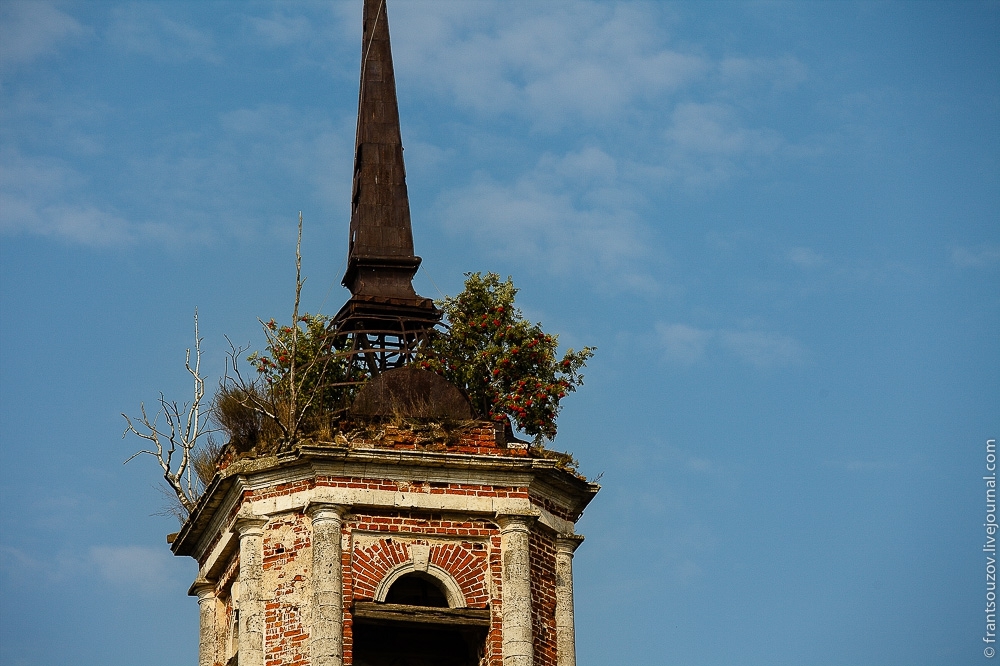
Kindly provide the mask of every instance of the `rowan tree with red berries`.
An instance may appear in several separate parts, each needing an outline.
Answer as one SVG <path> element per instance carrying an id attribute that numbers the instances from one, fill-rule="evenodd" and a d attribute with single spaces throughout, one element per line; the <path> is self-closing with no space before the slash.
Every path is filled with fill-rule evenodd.
<path id="1" fill-rule="evenodd" d="M 556 435 L 556 419 L 561 407 L 561 400 L 583 382 L 582 370 L 595 348 L 570 349 L 558 358 L 558 337 L 542 331 L 540 324 L 528 322 L 514 303 L 517 290 L 509 277 L 503 282 L 496 273 L 467 273 L 464 292 L 437 303 L 445 314 L 448 330 L 432 338 L 419 355 L 417 363 L 420 367 L 434 371 L 465 390 L 475 408 L 485 417 L 500 422 L 510 418 L 518 429 L 534 438 L 537 444 Z"/>

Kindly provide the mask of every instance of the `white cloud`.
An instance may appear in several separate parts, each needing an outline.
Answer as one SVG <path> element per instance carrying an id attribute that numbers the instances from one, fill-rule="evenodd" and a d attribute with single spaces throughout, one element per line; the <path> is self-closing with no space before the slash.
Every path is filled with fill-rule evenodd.
<path id="1" fill-rule="evenodd" d="M 757 331 L 743 331 L 728 330 L 720 332 L 720 341 L 722 345 L 746 362 L 760 368 L 800 365 L 805 360 L 805 351 L 799 342 L 788 336 Z"/>
<path id="2" fill-rule="evenodd" d="M 789 336 L 757 330 L 725 329 L 704 329 L 678 323 L 671 324 L 660 322 L 655 325 L 656 341 L 661 346 L 664 360 L 681 365 L 692 365 L 714 350 L 721 350 L 733 355 L 745 363 L 758 368 L 772 368 L 801 365 L 806 361 L 807 353 L 801 343 Z"/>
<path id="3" fill-rule="evenodd" d="M 748 98 L 758 94 L 747 87 L 764 85 L 777 91 L 797 84 L 808 76 L 805 67 L 793 57 L 767 58 L 726 57 L 716 61 L 696 47 L 674 47 L 664 29 L 671 23 L 664 8 L 654 4 L 554 3 L 515 5 L 487 2 L 466 5 L 413 3 L 394 6 L 390 18 L 396 19 L 393 35 L 398 84 L 420 97 L 435 96 L 479 117 L 528 123 L 534 133 L 549 134 L 566 131 L 614 134 L 614 142 L 601 147 L 612 156 L 642 155 L 645 163 L 632 166 L 633 176 L 642 175 L 660 185 L 672 181 L 696 188 L 713 187 L 748 169 L 748 164 L 776 155 L 792 156 L 797 149 L 771 128 L 747 126 L 742 110 Z"/>
<path id="4" fill-rule="evenodd" d="M 355 123 L 354 117 L 331 119 L 325 110 L 300 109 L 287 105 L 261 105 L 256 107 L 236 109 L 221 115 L 220 119 L 223 135 L 213 149 L 212 157 L 221 161 L 232 160 L 225 168 L 234 169 L 229 177 L 235 182 L 244 180 L 247 174 L 264 169 L 276 169 L 285 177 L 291 176 L 294 180 L 310 183 L 314 189 L 330 206 L 346 208 L 349 204 Z M 221 163 L 212 166 L 219 169 Z"/>
<path id="5" fill-rule="evenodd" d="M 704 355 L 706 346 L 714 335 L 713 331 L 705 330 L 682 324 L 673 324 L 657 323 L 655 327 L 660 342 L 663 346 L 663 352 L 667 360 L 688 366 L 701 359 Z"/>
<path id="6" fill-rule="evenodd" d="M 805 269 L 812 269 L 822 267 L 828 264 L 828 260 L 819 253 L 812 249 L 807 247 L 796 247 L 788 250 L 786 254 L 787 260 L 798 267 Z"/>
<path id="7" fill-rule="evenodd" d="M 469 146 L 502 142 L 531 167 L 501 176 L 487 159 L 475 164 L 483 173 L 436 196 L 447 227 L 467 227 L 495 252 L 563 276 L 586 269 L 596 282 L 650 291 L 658 288 L 649 276 L 657 255 L 642 219 L 646 205 L 673 184 L 715 185 L 746 169 L 744 162 L 777 152 L 784 141 L 767 128 L 746 128 L 736 107 L 718 102 L 718 87 L 795 77 L 795 61 L 729 58 L 715 62 L 696 48 L 682 49 L 669 43 L 667 10 L 655 4 L 535 3 L 396 3 L 391 10 L 398 82 L 427 104 L 449 104 L 482 117 L 471 122 L 459 140 L 432 144 L 427 137 L 447 137 L 447 132 L 407 138 L 409 167 L 432 166 L 469 153 Z M 354 117 L 330 120 L 328 110 L 271 105 L 234 109 L 220 115 L 218 126 L 156 136 L 153 143 L 120 156 L 128 181 L 102 200 L 87 182 L 88 164 L 27 157 L 58 172 L 41 190 L 25 183 L 0 190 L 10 211 L 0 221 L 5 231 L 36 233 L 94 245 L 234 233 L 242 235 L 260 226 L 259 212 L 272 191 L 259 185 L 262 175 L 292 175 L 333 206 L 347 207 Z M 210 29 L 179 18 L 181 10 L 171 5 L 129 4 L 113 9 L 107 35 L 112 44 L 159 60 L 224 62 L 226 44 L 216 44 Z M 238 17 L 251 41 L 268 46 L 303 44 L 303 53 L 288 57 L 297 64 L 309 53 L 339 51 L 346 35 L 358 42 L 359 7 L 352 3 L 314 11 L 287 4 Z M 569 151 L 545 138 L 548 131 L 576 131 L 581 141 Z M 532 134 L 493 130 L 492 119 L 512 120 L 531 126 Z M 81 147 L 91 138 L 91 154 L 114 145 L 96 132 L 76 134 Z M 605 130 L 617 134 L 613 142 L 599 138 Z M 142 192 L 141 202 L 127 201 L 128 195 Z"/>
<path id="8" fill-rule="evenodd" d="M 28 553 L 20 549 L 5 545 L 0 545 L 0 570 L 13 579 L 26 580 L 43 572 L 43 564 Z"/>
<path id="9" fill-rule="evenodd" d="M 853 460 L 828 460 L 824 461 L 824 465 L 837 469 L 850 472 L 869 473 L 892 471 L 901 467 L 900 462 L 884 461 L 860 460 L 855 459 Z"/>
<path id="10" fill-rule="evenodd" d="M 666 48 L 657 28 L 661 19 L 653 6 L 583 2 L 517 6 L 506 3 L 480 3 L 458 9 L 456 3 L 395 5 L 389 18 L 409 28 L 393 31 L 399 80 L 419 81 L 420 86 L 452 98 L 460 107 L 486 115 L 515 114 L 541 127 L 562 127 L 573 121 L 602 122 L 622 113 L 636 100 L 650 100 L 677 89 L 710 69 L 710 65 L 703 57 Z"/>
<path id="11" fill-rule="evenodd" d="M 956 266 L 962 268 L 985 268 L 1000 263 L 1000 246 L 991 244 L 984 244 L 974 247 L 963 247 L 961 246 L 952 248 L 950 256 L 952 263 Z"/>
<path id="12" fill-rule="evenodd" d="M 155 548 L 131 545 L 132 546 L 92 546 L 89 551 L 88 565 L 94 568 L 105 581 L 120 586 L 133 589 L 148 594 L 171 588 L 176 568 L 173 556 L 166 548 Z"/>
<path id="13" fill-rule="evenodd" d="M 0 153 L 0 233 L 15 235 L 24 233 L 50 237 L 91 246 L 121 245 L 133 242 L 142 236 L 162 238 L 170 235 L 169 229 L 163 225 L 152 223 L 132 223 L 109 208 L 87 202 L 81 194 L 88 179 L 65 162 L 54 158 L 26 157 L 14 150 L 5 150 Z"/>
<path id="14" fill-rule="evenodd" d="M 19 548 L 4 545 L 0 547 L 0 570 L 13 581 L 61 583 L 69 579 L 77 579 L 96 576 L 104 582 L 135 592 L 146 594 L 157 594 L 177 586 L 180 563 L 167 549 L 133 545 L 117 546 L 93 546 L 85 551 L 33 553 Z"/>
<path id="15" fill-rule="evenodd" d="M 114 9 L 113 20 L 107 31 L 109 41 L 128 52 L 144 55 L 163 62 L 185 62 L 193 60 L 201 60 L 212 63 L 221 62 L 216 52 L 212 35 L 189 24 L 168 16 L 161 5 L 143 4 L 131 4 Z"/>
<path id="16" fill-rule="evenodd" d="M 127 224 L 119 217 L 87 205 L 70 206 L 59 202 L 68 190 L 77 189 L 86 181 L 81 175 L 60 160 L 39 158 L 25 158 L 13 150 L 0 152 L 0 231 L 6 234 L 26 233 L 58 237 L 91 245 L 105 245 L 128 241 Z"/>
<path id="17" fill-rule="evenodd" d="M 746 160 L 774 154 L 783 146 L 783 140 L 776 132 L 766 129 L 751 129 L 743 127 L 733 107 L 717 103 L 686 102 L 677 105 L 672 113 L 670 125 L 663 134 L 670 148 L 669 162 L 688 185 L 699 186 L 716 185 L 726 181 L 741 169 L 741 164 Z"/>
<path id="18" fill-rule="evenodd" d="M 312 27 L 308 19 L 303 16 L 293 16 L 283 12 L 275 11 L 268 17 L 247 16 L 246 20 L 253 31 L 266 45 L 282 47 L 308 40 L 312 33 Z"/>
<path id="19" fill-rule="evenodd" d="M 649 255 L 648 245 L 643 239 L 645 233 L 633 208 L 637 202 L 617 180 L 615 161 L 602 151 L 589 149 L 561 156 L 544 155 L 533 171 L 520 175 L 513 183 L 501 183 L 487 176 L 479 176 L 471 184 L 444 193 L 438 203 L 446 227 L 452 231 L 471 232 L 494 253 L 563 277 L 583 275 L 597 281 L 647 290 L 654 288 L 640 261 Z"/>
<path id="20" fill-rule="evenodd" d="M 46 2 L 34 1 L 8 1 L 0 4 L 0 68 L 4 69 L 29 62 L 39 57 L 55 52 L 58 45 L 88 32 L 77 20 Z"/>
<path id="21" fill-rule="evenodd" d="M 123 157 L 122 167 L 112 187 L 94 187 L 90 155 L 56 157 L 25 154 L 15 148 L 0 148 L 0 233 L 7 235 L 31 234 L 89 246 L 101 247 L 153 242 L 174 245 L 212 242 L 221 238 L 244 237 L 268 230 L 274 221 L 260 210 L 273 209 L 274 199 L 283 195 L 270 185 L 271 181 L 304 183 L 304 190 L 320 198 L 331 207 L 344 209 L 348 205 L 353 125 L 334 126 L 324 112 L 281 105 L 264 105 L 254 108 L 241 108 L 222 114 L 204 135 L 190 132 L 162 135 L 156 139 L 158 150 L 137 150 Z M 298 209 L 288 208 L 289 221 Z"/>
<path id="22" fill-rule="evenodd" d="M 740 87 L 764 84 L 776 90 L 791 88 L 805 81 L 808 76 L 807 66 L 792 56 L 786 55 L 778 58 L 761 58 L 727 57 L 719 61 L 718 69 L 722 81 L 728 85 Z"/>

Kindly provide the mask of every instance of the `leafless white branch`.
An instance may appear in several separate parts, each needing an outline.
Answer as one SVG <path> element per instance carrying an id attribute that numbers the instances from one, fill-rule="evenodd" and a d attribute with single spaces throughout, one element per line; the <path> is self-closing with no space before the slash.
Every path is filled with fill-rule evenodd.
<path id="1" fill-rule="evenodd" d="M 165 480 L 188 515 L 195 507 L 199 492 L 192 470 L 192 452 L 201 436 L 207 433 L 206 423 L 207 415 L 202 413 L 201 404 L 205 394 L 205 383 L 200 371 L 202 337 L 199 332 L 198 314 L 196 309 L 194 317 L 195 343 L 194 363 L 192 366 L 191 349 L 186 350 L 185 368 L 193 379 L 193 398 L 191 402 L 182 404 L 167 400 L 161 392 L 158 399 L 159 410 L 150 418 L 143 402 L 140 406 L 140 416 L 134 419 L 123 413 L 127 425 L 122 438 L 131 433 L 152 443 L 152 448 L 142 449 L 128 458 L 125 464 L 143 454 L 155 457 L 163 472 Z M 162 415 L 164 422 L 162 426 L 158 421 Z"/>

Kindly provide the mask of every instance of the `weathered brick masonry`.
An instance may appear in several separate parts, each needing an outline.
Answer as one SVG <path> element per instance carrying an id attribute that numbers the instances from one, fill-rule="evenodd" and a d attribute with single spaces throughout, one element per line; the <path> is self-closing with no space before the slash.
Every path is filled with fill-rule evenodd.
<path id="1" fill-rule="evenodd" d="M 566 614 L 572 627 L 572 608 L 560 607 L 557 539 L 576 538 L 572 525 L 597 489 L 551 460 L 535 457 L 519 445 L 505 446 L 487 424 L 476 428 L 475 446 L 460 440 L 442 452 L 420 449 L 404 436 L 365 442 L 369 447 L 325 445 L 303 448 L 276 458 L 231 461 L 207 491 L 194 515 L 172 545 L 176 553 L 195 556 L 201 568 L 194 588 L 202 605 L 201 666 L 226 665 L 238 651 L 241 666 L 353 665 L 358 608 L 395 608 L 384 601 L 395 580 L 415 572 L 439 586 L 449 601 L 436 628 L 448 627 L 449 618 L 481 626 L 475 663 L 485 665 L 573 666 L 566 641 Z M 501 524 L 528 525 L 525 556 L 530 600 L 506 599 L 512 606 L 505 619 L 504 576 L 519 576 L 518 570 L 505 571 L 505 562 L 518 560 L 514 552 L 505 558 Z M 328 556 L 337 556 L 340 570 L 340 615 L 320 610 L 322 584 L 314 562 Z M 339 522 L 339 539 L 330 535 L 333 555 L 315 552 L 315 510 L 325 510 Z M 260 577 L 242 566 L 241 557 L 254 543 L 253 529 L 260 529 Z M 530 631 L 528 651 L 505 639 L 505 625 L 518 632 Z M 259 621 L 263 635 L 259 652 L 247 646 Z M 519 629 L 517 608 L 529 611 L 527 625 Z M 333 630 L 333 638 L 313 639 Z"/>

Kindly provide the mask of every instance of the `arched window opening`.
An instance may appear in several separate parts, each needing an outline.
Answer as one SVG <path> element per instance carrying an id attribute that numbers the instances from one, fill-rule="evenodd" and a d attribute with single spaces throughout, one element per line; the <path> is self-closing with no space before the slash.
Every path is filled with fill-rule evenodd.
<path id="1" fill-rule="evenodd" d="M 446 594 L 434 577 L 420 572 L 414 572 L 402 576 L 393 583 L 386 596 L 385 603 L 440 608 L 448 608 L 449 604 Z"/>
<path id="2" fill-rule="evenodd" d="M 489 608 L 467 608 L 461 589 L 448 572 L 430 563 L 427 571 L 416 570 L 411 563 L 402 563 L 385 575 L 375 591 L 374 601 L 355 601 L 353 612 L 353 657 L 355 666 L 477 666 L 481 664 L 491 620 Z"/>

